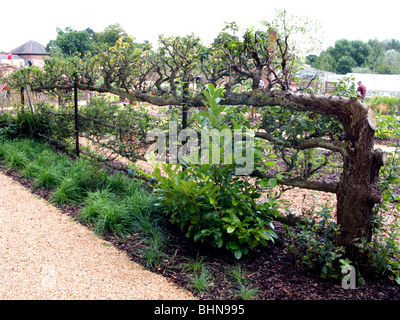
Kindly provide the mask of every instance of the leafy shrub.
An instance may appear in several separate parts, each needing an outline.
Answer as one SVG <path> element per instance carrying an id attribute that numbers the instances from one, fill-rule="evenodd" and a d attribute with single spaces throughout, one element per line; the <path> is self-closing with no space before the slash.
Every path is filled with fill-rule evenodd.
<path id="1" fill-rule="evenodd" d="M 388 96 L 374 95 L 373 97 L 368 100 L 370 106 L 374 108 L 377 112 L 379 112 L 379 108 L 382 104 L 386 108 L 388 109 L 382 111 L 387 111 L 388 116 L 389 115 L 394 115 L 398 112 L 399 102 L 399 98 L 396 96 Z"/>
<path id="2" fill-rule="evenodd" d="M 396 115 L 383 115 L 379 112 L 376 117 L 377 119 L 377 129 L 375 135 L 377 137 L 381 139 L 385 139 L 393 137 L 398 137 L 398 132 L 396 132 L 396 129 L 400 128 L 400 125 Z"/>
<path id="3" fill-rule="evenodd" d="M 162 164 L 163 175 L 158 165 L 153 173 L 154 177 L 158 180 L 157 192 L 158 196 L 157 204 L 167 215 L 173 224 L 178 224 L 187 237 L 192 238 L 196 241 L 206 242 L 217 248 L 224 248 L 233 253 L 235 257 L 239 259 L 259 244 L 266 245 L 276 237 L 272 221 L 278 213 L 278 202 L 273 198 L 260 201 L 262 192 L 246 179 L 235 175 L 236 163 L 216 165 L 206 164 L 199 165 L 188 162 L 182 170 L 182 165 Z M 209 126 L 219 129 L 226 128 L 226 125 L 220 125 L 219 114 L 224 111 L 224 107 L 219 105 L 220 96 L 224 92 L 220 89 L 216 90 L 210 84 L 208 90 L 204 91 L 209 109 L 198 112 L 197 118 L 202 126 Z M 219 149 L 221 158 L 224 153 L 224 145 Z M 213 156 L 210 151 L 210 159 Z M 212 151 L 212 146 L 208 149 Z M 223 164 L 223 159 L 219 162 Z"/>
<path id="4" fill-rule="evenodd" d="M 264 202 L 258 201 L 261 197 L 261 193 L 246 180 L 233 176 L 231 166 L 222 166 L 218 167 L 210 165 L 192 166 L 185 168 L 182 172 L 180 164 L 174 168 L 170 165 L 163 165 L 163 169 L 167 176 L 161 175 L 160 169 L 156 168 L 154 175 L 159 181 L 157 192 L 158 196 L 158 203 L 174 224 L 178 224 L 188 237 L 192 238 L 196 241 L 207 242 L 218 248 L 224 247 L 233 253 L 237 259 L 248 252 L 259 244 L 267 245 L 267 241 L 273 241 L 276 235 L 273 229 L 272 219 L 278 214 L 277 203 L 273 200 Z"/>
<path id="5" fill-rule="evenodd" d="M 14 138 L 18 136 L 19 127 L 18 124 L 7 121 L 6 123 L 5 121 L 1 124 L 0 131 L 0 137 L 9 138 Z"/>
<path id="6" fill-rule="evenodd" d="M 40 121 L 40 114 L 33 115 L 30 111 L 26 111 L 22 109 L 23 110 L 19 110 L 14 114 L 10 114 L 2 115 L 0 119 L 0 136 L 11 139 L 20 138 L 30 138 L 34 137 L 38 133 L 42 133 L 46 130 L 47 124 L 46 122 Z"/>

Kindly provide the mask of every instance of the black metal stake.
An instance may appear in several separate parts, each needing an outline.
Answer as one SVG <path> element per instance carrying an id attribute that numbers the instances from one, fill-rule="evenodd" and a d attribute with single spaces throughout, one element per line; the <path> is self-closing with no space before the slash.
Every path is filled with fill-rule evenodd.
<path id="1" fill-rule="evenodd" d="M 76 156 L 78 157 L 80 156 L 79 139 L 79 124 L 78 105 L 78 86 L 76 82 L 75 81 L 74 88 L 74 101 L 75 113 L 74 111 L 75 119 L 75 130 L 76 148 Z"/>
<path id="2" fill-rule="evenodd" d="M 182 129 L 186 129 L 187 127 L 187 119 L 188 111 L 188 107 L 184 105 L 183 107 L 182 120 Z"/>
<path id="3" fill-rule="evenodd" d="M 21 101 L 22 111 L 24 108 L 25 103 L 24 94 L 24 87 L 21 87 L 20 92 Z"/>

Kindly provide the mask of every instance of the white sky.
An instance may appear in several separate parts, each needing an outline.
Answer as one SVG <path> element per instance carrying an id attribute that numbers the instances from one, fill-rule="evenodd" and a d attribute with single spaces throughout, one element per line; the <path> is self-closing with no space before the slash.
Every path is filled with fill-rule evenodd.
<path id="1" fill-rule="evenodd" d="M 75 0 L 57 1 L 39 0 L 33 1 L 19 0 L 2 3 L 0 25 L 0 51 L 10 51 L 30 40 L 34 40 L 46 46 L 49 41 L 56 38 L 56 27 L 63 29 L 67 27 L 77 30 L 82 30 L 88 27 L 98 32 L 111 24 L 119 23 L 126 32 L 140 42 L 147 40 L 155 45 L 159 34 L 183 36 L 193 32 L 203 40 L 204 44 L 210 43 L 224 27 L 224 22 L 236 21 L 240 28 L 255 26 L 261 21 L 272 19 L 276 9 L 286 9 L 289 14 L 308 18 L 321 24 L 321 36 L 323 50 L 334 45 L 335 41 L 342 38 L 367 41 L 375 38 L 382 40 L 394 38 L 400 40 L 399 22 L 400 18 L 399 4 L 392 0 L 369 1 L 333 0 L 328 1 L 314 0 L 266 0 L 262 1 L 256 0 L 249 1 L 225 0 L 154 0 L 150 1 L 122 0 Z"/>

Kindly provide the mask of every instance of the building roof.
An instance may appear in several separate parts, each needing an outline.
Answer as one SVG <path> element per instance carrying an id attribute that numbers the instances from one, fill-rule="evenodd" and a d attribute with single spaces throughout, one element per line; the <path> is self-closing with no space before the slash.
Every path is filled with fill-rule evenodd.
<path id="1" fill-rule="evenodd" d="M 12 54 L 19 55 L 48 55 L 48 52 L 46 51 L 44 46 L 33 40 L 32 40 L 18 47 L 11 51 Z"/>

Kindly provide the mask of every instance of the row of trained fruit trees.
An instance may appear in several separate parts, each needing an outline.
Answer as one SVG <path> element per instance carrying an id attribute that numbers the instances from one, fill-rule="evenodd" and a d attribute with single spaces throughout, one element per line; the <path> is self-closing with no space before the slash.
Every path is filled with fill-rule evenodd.
<path id="1" fill-rule="evenodd" d="M 64 58 L 48 58 L 43 69 L 32 67 L 14 72 L 7 80 L 11 88 L 29 87 L 35 92 L 60 92 L 76 89 L 108 93 L 134 101 L 144 102 L 157 106 L 179 106 L 180 116 L 178 122 L 179 128 L 230 130 L 241 129 L 243 141 L 253 130 L 255 139 L 254 168 L 246 175 L 257 182 L 259 188 L 276 185 L 305 188 L 333 193 L 337 196 L 336 221 L 339 227 L 335 240 L 338 246 L 343 246 L 347 257 L 353 261 L 366 262 L 368 252 L 360 249 L 360 241 L 370 243 L 373 235 L 372 224 L 375 207 L 383 201 L 379 180 L 380 169 L 387 161 L 386 153 L 374 149 L 374 137 L 377 125 L 373 110 L 358 99 L 355 91 L 346 91 L 346 96 L 316 95 L 309 89 L 314 78 L 293 92 L 291 84 L 298 82 L 299 52 L 293 40 L 300 35 L 304 37 L 308 34 L 305 24 L 291 25 L 284 11 L 271 23 L 264 22 L 264 29 L 257 31 L 250 29 L 240 36 L 236 24 L 228 25 L 209 46 L 203 46 L 201 40 L 193 35 L 182 37 L 159 37 L 159 47 L 155 50 L 148 44 L 136 43 L 127 39 L 120 39 L 114 47 L 99 47 L 97 53 Z M 186 165 L 186 169 L 205 190 L 209 190 L 207 203 L 190 203 L 190 209 L 195 213 L 202 210 L 218 212 L 224 224 L 224 216 L 257 208 L 248 185 L 233 175 L 231 170 L 240 165 L 234 161 L 228 167 L 220 165 L 211 167 Z M 137 119 L 136 139 L 141 140 L 152 129 L 168 130 L 168 125 L 160 119 L 150 118 L 138 124 L 145 117 L 142 113 Z M 200 234 L 194 226 L 211 221 L 197 221 L 185 230 L 198 238 L 207 237 L 214 239 L 216 247 L 221 245 L 221 237 L 209 226 Z M 246 241 L 267 241 L 274 236 L 257 232 L 258 224 L 252 224 L 253 236 Z M 219 198 L 219 206 L 215 205 L 218 190 L 213 188 L 213 174 L 215 183 L 225 188 L 230 204 Z M 179 209 L 170 207 L 173 219 L 185 226 L 192 217 L 178 216 Z M 240 232 L 241 220 L 228 226 L 228 234 Z M 248 121 L 249 110 L 255 110 L 260 116 L 257 121 Z M 330 170 L 336 170 L 336 179 L 329 179 L 324 176 Z M 237 252 L 238 246 L 228 240 L 232 250 Z M 181 171 L 171 172 L 171 177 L 175 175 L 181 177 Z M 163 189 L 168 189 L 168 182 L 164 181 Z M 264 211 L 259 207 L 260 217 Z M 163 181 L 158 171 L 158 178 Z M 237 200 L 235 194 L 241 195 Z"/>

